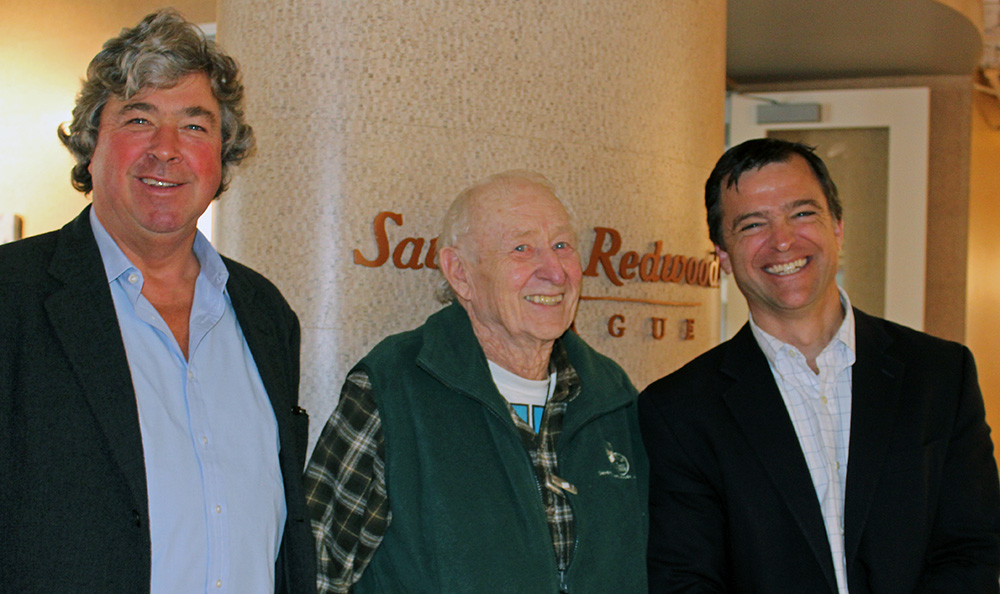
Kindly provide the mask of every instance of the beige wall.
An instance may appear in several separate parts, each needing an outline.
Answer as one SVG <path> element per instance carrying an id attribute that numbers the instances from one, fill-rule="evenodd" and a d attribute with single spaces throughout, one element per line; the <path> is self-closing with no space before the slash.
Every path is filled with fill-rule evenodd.
<path id="1" fill-rule="evenodd" d="M 57 125 L 71 118 L 72 108 L 88 63 L 105 41 L 124 27 L 134 25 L 146 14 L 163 5 L 162 1 L 146 0 L 40 0 L 36 2 L 0 0 L 0 157 L 0 212 L 19 214 L 24 218 L 24 235 L 33 235 L 59 228 L 78 213 L 88 201 L 70 186 L 70 173 L 73 161 L 56 136 Z M 170 3 L 190 20 L 201 23 L 215 20 L 215 0 L 181 0 Z"/>
<path id="2" fill-rule="evenodd" d="M 996 453 L 1000 456 L 1000 365 L 996 362 L 1000 351 L 1000 176 L 996 175 L 1000 167 L 1000 129 L 991 127 L 984 117 L 984 110 L 990 115 L 994 124 L 1000 125 L 1000 110 L 997 99 L 976 92 L 975 107 L 972 113 L 972 162 L 969 239 L 967 322 L 967 343 L 977 358 L 979 377 L 987 408 L 987 416 L 993 431 Z"/>
<path id="3" fill-rule="evenodd" d="M 548 175 L 577 212 L 582 256 L 588 257 L 597 225 L 620 230 L 623 251 L 648 252 L 660 240 L 663 252 L 706 258 L 710 251 L 701 199 L 703 182 L 724 145 L 725 1 L 647 0 L 626 3 L 561 0 L 456 3 L 445 0 L 357 0 L 278 4 L 265 0 L 220 0 L 217 36 L 245 66 L 248 114 L 258 132 L 259 152 L 240 171 L 216 210 L 216 241 L 222 251 L 264 272 L 280 286 L 301 318 L 303 330 L 302 402 L 312 411 L 314 439 L 335 403 L 348 369 L 383 336 L 417 326 L 438 307 L 430 292 L 438 277 L 435 270 L 398 270 L 390 264 L 371 269 L 353 263 L 353 249 L 374 256 L 373 218 L 382 210 L 403 214 L 402 226 L 390 225 L 392 246 L 405 237 L 436 237 L 441 215 L 454 196 L 471 181 L 510 168 L 531 168 Z M 684 284 L 631 282 L 617 287 L 603 275 L 584 278 L 584 295 L 685 302 L 687 306 L 591 301 L 581 303 L 575 328 L 591 345 L 620 362 L 640 388 L 715 344 L 718 333 L 718 290 Z M 625 316 L 627 331 L 620 339 L 608 335 L 608 319 L 615 314 Z M 680 340 L 680 327 L 684 318 L 696 319 L 694 340 Z M 666 318 L 664 339 L 651 338 L 652 317 Z"/>

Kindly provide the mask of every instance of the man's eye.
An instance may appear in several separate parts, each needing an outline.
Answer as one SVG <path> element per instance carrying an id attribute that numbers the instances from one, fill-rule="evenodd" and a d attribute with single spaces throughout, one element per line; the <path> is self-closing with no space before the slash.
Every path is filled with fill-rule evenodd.
<path id="1" fill-rule="evenodd" d="M 200 131 L 204 131 L 206 130 L 203 126 L 195 124 L 190 124 L 185 127 L 191 130 Z"/>
<path id="2" fill-rule="evenodd" d="M 761 226 L 761 223 L 755 223 L 757 222 L 753 223 L 748 223 L 740 227 L 740 231 L 747 231 L 755 229 Z"/>
<path id="3" fill-rule="evenodd" d="M 569 246 L 568 242 L 558 242 L 554 245 L 554 249 L 559 250 L 568 248 Z"/>
<path id="4" fill-rule="evenodd" d="M 132 118 L 127 121 L 128 124 L 146 124 L 150 122 L 146 119 L 141 117 L 134 117 L 136 118 Z"/>
<path id="5" fill-rule="evenodd" d="M 523 245 L 519 245 L 514 248 L 514 251 L 519 252 L 526 252 L 528 248 L 526 245 L 522 244 Z"/>

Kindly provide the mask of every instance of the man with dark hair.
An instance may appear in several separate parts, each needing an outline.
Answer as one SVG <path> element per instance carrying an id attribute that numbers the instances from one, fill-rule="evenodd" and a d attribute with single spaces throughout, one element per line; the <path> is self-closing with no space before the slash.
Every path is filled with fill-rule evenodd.
<path id="1" fill-rule="evenodd" d="M 761 138 L 734 147 L 723 155 L 706 183 L 705 197 L 710 233 L 724 271 L 733 275 L 748 304 L 751 319 L 736 336 L 647 388 L 640 396 L 640 423 L 651 466 L 649 568 L 650 592 L 882 593 L 897 592 L 997 593 L 1000 570 L 1000 487 L 973 357 L 966 348 L 852 309 L 847 294 L 835 284 L 843 233 L 842 211 L 834 184 L 821 160 L 806 145 Z"/>
<path id="2" fill-rule="evenodd" d="M 314 556 L 300 474 L 305 458 L 307 416 L 298 406 L 299 322 L 277 289 L 262 276 L 218 254 L 196 228 L 197 218 L 225 188 L 230 166 L 239 163 L 253 145 L 253 132 L 242 116 L 243 89 L 235 62 L 174 11 L 156 12 L 108 42 L 90 65 L 69 126 L 58 133 L 77 161 L 72 173 L 73 186 L 92 197 L 92 204 L 61 230 L 0 247 L 0 590 L 15 592 L 314 592 Z"/>

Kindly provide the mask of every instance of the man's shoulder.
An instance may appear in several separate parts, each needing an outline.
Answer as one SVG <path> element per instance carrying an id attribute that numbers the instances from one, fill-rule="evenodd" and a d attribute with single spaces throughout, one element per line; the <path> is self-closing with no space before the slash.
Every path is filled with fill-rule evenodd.
<path id="1" fill-rule="evenodd" d="M 380 341 L 359 361 L 356 368 L 367 371 L 370 377 L 375 377 L 380 370 L 392 370 L 394 375 L 405 370 L 421 367 L 440 377 L 450 376 L 457 369 L 467 370 L 480 363 L 486 373 L 486 360 L 472 330 L 464 309 L 453 302 L 434 312 L 420 325 L 412 329 L 389 335 Z"/>
<path id="2" fill-rule="evenodd" d="M 26 311 L 32 311 L 63 286 L 66 279 L 61 279 L 54 276 L 53 264 L 56 260 L 60 242 L 59 231 L 54 231 L 5 244 L 0 245 L 0 315 L 5 317 L 30 315 Z M 64 266 L 57 272 L 75 275 L 74 278 L 80 278 L 81 268 L 71 269 Z"/>
<path id="3" fill-rule="evenodd" d="M 0 282 L 37 275 L 40 269 L 44 271 L 51 260 L 58 243 L 58 231 L 52 231 L 47 233 L 0 245 Z"/>
<path id="4" fill-rule="evenodd" d="M 890 320 L 868 314 L 855 308 L 856 336 L 858 341 L 887 340 L 890 348 L 909 350 L 914 348 L 919 351 L 939 352 L 965 348 L 960 343 L 939 337 Z"/>
<path id="5" fill-rule="evenodd" d="M 585 383 L 590 379 L 601 378 L 605 380 L 613 380 L 619 383 L 626 383 L 631 388 L 632 384 L 625 371 L 616 361 L 600 352 L 584 340 L 572 330 L 568 330 L 560 339 L 560 343 L 565 350 L 570 361 L 577 373 Z"/>
<path id="6" fill-rule="evenodd" d="M 247 266 L 220 254 L 229 274 L 229 281 L 226 287 L 231 291 L 246 291 L 251 289 L 255 292 L 255 298 L 263 297 L 276 303 L 287 306 L 287 302 L 278 287 L 270 280 L 262 274 Z"/>
<path id="7" fill-rule="evenodd" d="M 79 215 L 67 223 L 60 229 L 33 236 L 0 246 L 0 286 L 24 286 L 55 281 L 52 274 L 67 282 L 91 282 L 102 278 L 103 270 L 98 247 L 91 230 L 89 219 L 90 206 L 86 206 Z"/>
<path id="8" fill-rule="evenodd" d="M 267 277 L 246 265 L 226 256 L 220 255 L 230 275 L 230 278 L 235 278 L 242 282 L 249 283 L 266 287 L 272 287 L 276 288 L 272 282 Z"/>
<path id="9" fill-rule="evenodd" d="M 370 373 L 372 369 L 386 364 L 404 361 L 415 362 L 424 342 L 424 331 L 426 323 L 415 328 L 387 336 L 380 340 L 359 362 L 359 366 L 365 369 Z"/>
<path id="10" fill-rule="evenodd" d="M 479 346 L 472 332 L 470 323 L 464 309 L 456 303 L 450 303 L 430 314 L 422 324 L 414 328 L 390 335 L 384 338 L 367 354 L 366 358 L 401 358 L 415 360 L 426 345 L 428 351 L 427 355 L 436 358 L 468 355 L 465 349 Z"/>
<path id="11" fill-rule="evenodd" d="M 724 361 L 734 352 L 740 351 L 747 346 L 740 341 L 734 338 L 716 345 L 688 362 L 676 370 L 668 374 L 650 385 L 651 387 L 663 384 L 680 385 L 695 382 L 706 377 L 706 371 L 716 370 L 723 366 Z"/>
<path id="12" fill-rule="evenodd" d="M 733 380 L 728 374 L 723 372 L 728 362 L 735 358 L 744 360 L 749 349 L 754 346 L 746 343 L 745 336 L 738 335 L 732 339 L 725 341 L 696 357 L 678 369 L 651 383 L 639 395 L 640 404 L 648 405 L 677 407 L 700 409 L 717 401 L 728 387 L 732 385 Z M 761 355 L 762 363 L 766 367 L 766 359 Z"/>
<path id="13" fill-rule="evenodd" d="M 967 347 L 958 342 L 938 337 L 886 319 L 870 315 L 855 308 L 856 329 L 859 357 L 874 349 L 883 349 L 885 354 L 902 362 L 914 370 L 933 371 L 959 363 L 968 353 Z"/>

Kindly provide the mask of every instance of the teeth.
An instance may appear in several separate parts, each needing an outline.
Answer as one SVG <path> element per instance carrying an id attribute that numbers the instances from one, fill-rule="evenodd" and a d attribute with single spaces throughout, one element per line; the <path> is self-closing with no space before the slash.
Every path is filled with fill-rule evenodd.
<path id="1" fill-rule="evenodd" d="M 801 269 L 806 264 L 807 260 L 806 258 L 800 258 L 798 260 L 784 264 L 771 266 L 764 269 L 765 271 L 771 274 L 780 275 L 786 275 L 794 273 Z"/>
<path id="2" fill-rule="evenodd" d="M 550 305 L 560 304 L 563 299 L 563 295 L 554 295 L 550 296 L 546 295 L 529 295 L 524 297 L 524 299 L 535 304 Z"/>
<path id="3" fill-rule="evenodd" d="M 175 187 L 181 184 L 165 182 L 149 178 L 141 178 L 141 180 L 144 184 L 157 187 Z"/>

